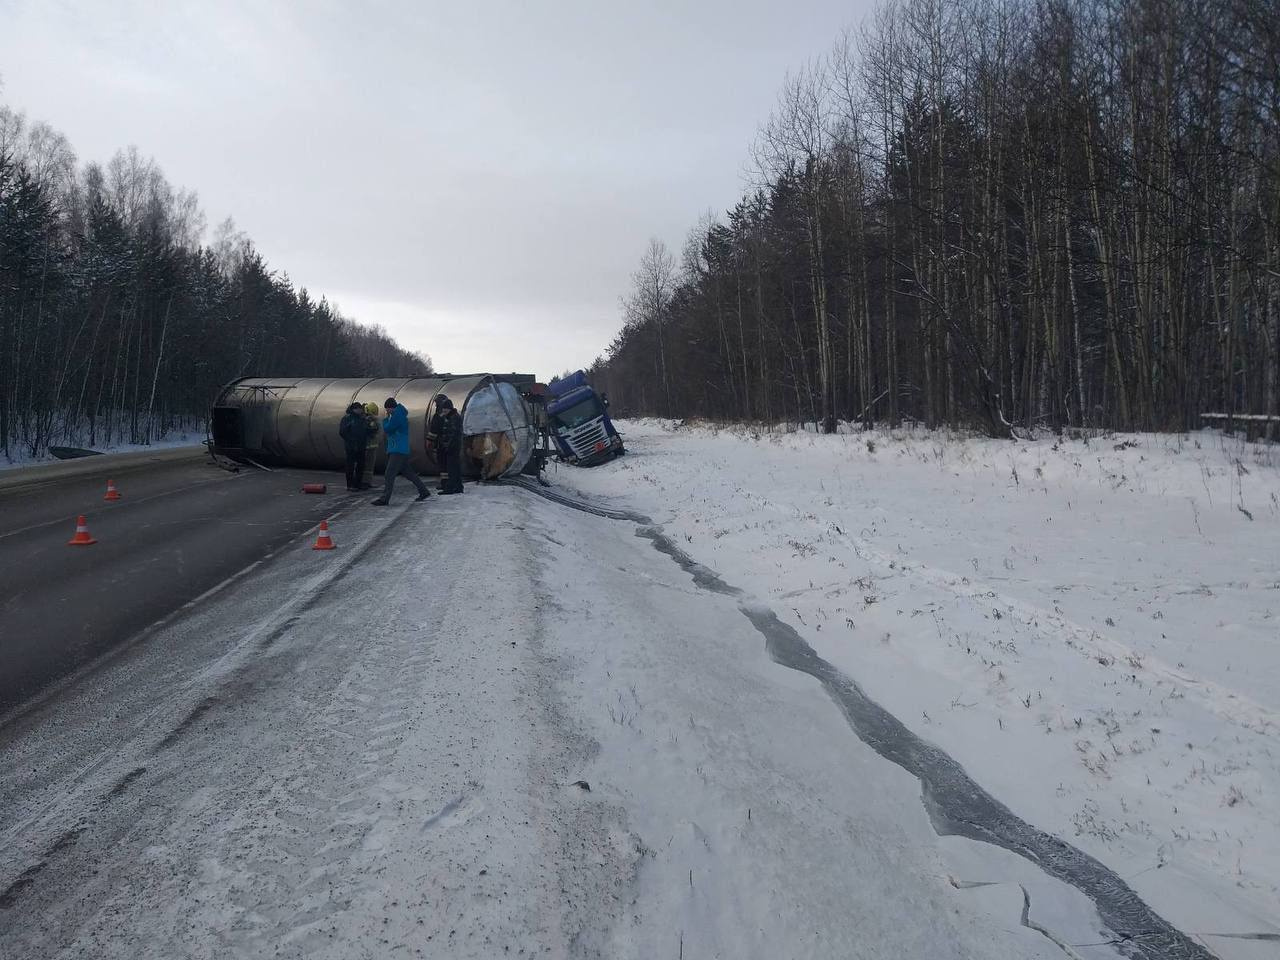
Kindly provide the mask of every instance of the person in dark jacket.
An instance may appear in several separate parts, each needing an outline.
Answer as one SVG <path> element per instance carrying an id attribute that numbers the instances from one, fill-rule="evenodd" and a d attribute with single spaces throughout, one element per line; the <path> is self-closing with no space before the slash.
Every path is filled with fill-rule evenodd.
<path id="1" fill-rule="evenodd" d="M 368 489 L 362 477 L 365 465 L 367 444 L 370 433 L 370 424 L 360 403 L 353 402 L 348 408 L 339 426 L 339 433 L 343 440 L 345 453 L 346 484 L 349 491 Z M 371 432 L 376 436 L 376 424 Z"/>
<path id="2" fill-rule="evenodd" d="M 428 425 L 427 450 L 433 453 L 441 471 L 441 491 L 446 494 L 456 494 L 464 492 L 461 474 L 462 420 L 448 396 L 441 394 L 436 397 L 436 411 Z"/>
<path id="3" fill-rule="evenodd" d="M 383 406 L 387 414 L 382 423 L 386 444 L 387 460 L 384 472 L 384 491 L 380 498 L 371 502 L 375 505 L 389 505 L 396 477 L 402 474 L 414 484 L 418 491 L 417 501 L 424 501 L 430 497 L 430 492 L 409 462 L 410 448 L 408 415 L 406 409 L 393 398 L 388 398 Z"/>

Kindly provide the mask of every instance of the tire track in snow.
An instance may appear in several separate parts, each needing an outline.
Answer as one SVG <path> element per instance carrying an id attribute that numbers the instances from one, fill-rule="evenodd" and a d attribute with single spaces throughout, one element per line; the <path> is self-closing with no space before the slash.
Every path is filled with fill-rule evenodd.
<path id="1" fill-rule="evenodd" d="M 1049 875 L 1077 888 L 1095 904 L 1101 920 L 1116 937 L 1114 946 L 1136 960 L 1213 960 L 1214 955 L 1153 911 L 1120 876 L 1095 859 L 1062 839 L 1028 824 L 979 786 L 948 753 L 920 738 L 864 692 L 859 685 L 821 657 L 796 630 L 780 620 L 769 607 L 747 597 L 743 591 L 725 582 L 716 572 L 692 559 L 644 515 L 601 507 L 523 480 L 509 482 L 552 502 L 607 519 L 625 520 L 637 524 L 636 535 L 650 540 L 655 549 L 673 559 L 702 589 L 739 599 L 739 608 L 765 639 L 767 652 L 776 663 L 814 677 L 838 706 L 856 735 L 868 746 L 921 781 L 923 803 L 938 834 L 960 836 L 1000 847 L 1029 860 Z"/>
<path id="2" fill-rule="evenodd" d="M 607 956 L 596 942 L 623 924 L 639 853 L 623 837 L 621 808 L 567 786 L 596 747 L 560 700 L 563 666 L 542 647 L 540 616 L 526 636 L 540 554 L 531 535 L 492 534 L 497 526 L 523 531 L 530 502 L 499 495 L 500 515 L 445 503 L 440 521 L 388 533 L 387 557 L 371 569 L 355 558 L 325 584 L 320 605 L 283 605 L 254 626 L 253 644 L 146 717 L 151 721 L 84 779 L 67 780 L 75 801 L 52 821 L 76 823 L 40 860 L 0 904 L 0 939 L 16 955 L 59 957 L 284 956 L 340 960 L 414 947 L 436 956 L 496 957 L 532 942 L 562 956 Z M 501 595 L 499 610 L 459 637 L 477 597 Z M 383 579 L 390 570 L 398 576 L 384 602 L 367 609 L 371 573 Z M 451 572 L 400 577 L 425 562 Z M 490 548 L 475 543 L 476 531 L 488 531 Z"/>

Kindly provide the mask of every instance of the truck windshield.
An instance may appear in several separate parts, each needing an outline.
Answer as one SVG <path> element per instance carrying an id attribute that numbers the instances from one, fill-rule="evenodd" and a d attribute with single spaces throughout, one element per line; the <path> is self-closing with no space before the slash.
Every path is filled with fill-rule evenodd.
<path id="1" fill-rule="evenodd" d="M 553 416 L 559 426 L 571 429 L 596 418 L 601 415 L 601 407 L 596 397 L 592 395 L 565 409 L 557 412 Z"/>

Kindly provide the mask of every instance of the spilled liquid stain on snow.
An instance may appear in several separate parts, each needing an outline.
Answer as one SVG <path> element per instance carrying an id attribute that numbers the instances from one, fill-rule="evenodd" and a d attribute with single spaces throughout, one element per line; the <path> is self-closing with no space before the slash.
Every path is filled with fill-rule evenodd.
<path id="1" fill-rule="evenodd" d="M 641 526 L 637 531 L 637 535 L 649 539 L 657 550 L 671 558 L 687 572 L 698 586 L 721 595 L 736 597 L 742 597 L 742 591 L 726 583 L 712 570 L 694 561 L 661 532 L 660 528 L 652 526 Z"/>
<path id="2" fill-rule="evenodd" d="M 914 733 L 870 697 L 853 680 L 819 656 L 802 636 L 765 605 L 748 600 L 741 590 L 725 582 L 715 571 L 693 560 L 646 517 L 624 511 L 602 508 L 522 481 L 517 484 L 553 502 L 594 515 L 638 523 L 637 533 L 689 574 L 697 586 L 720 595 L 738 598 L 739 608 L 765 639 L 767 653 L 777 664 L 815 677 L 842 712 L 855 734 L 873 750 L 921 780 L 923 803 L 937 832 L 992 844 L 1029 860 L 1051 876 L 1078 889 L 1094 903 L 1100 917 L 1115 937 L 1114 948 L 1138 960 L 1213 960 L 1213 955 L 1156 914 L 1114 871 L 1062 839 L 1028 824 L 979 786 L 951 756 Z"/>
<path id="3" fill-rule="evenodd" d="M 878 753 L 921 780 L 924 805 L 939 835 L 955 835 L 992 844 L 1029 859 L 1048 874 L 1080 890 L 1093 901 L 1104 924 L 1117 936 L 1117 948 L 1141 960 L 1208 960 L 1213 956 L 1152 911 L 1117 874 L 1064 840 L 1028 824 L 975 783 L 954 759 L 937 747 L 916 736 L 844 674 L 817 655 L 810 645 L 791 627 L 766 608 L 744 604 L 740 608 L 766 640 L 767 650 L 776 663 L 814 676 L 840 708 L 857 736 Z"/>

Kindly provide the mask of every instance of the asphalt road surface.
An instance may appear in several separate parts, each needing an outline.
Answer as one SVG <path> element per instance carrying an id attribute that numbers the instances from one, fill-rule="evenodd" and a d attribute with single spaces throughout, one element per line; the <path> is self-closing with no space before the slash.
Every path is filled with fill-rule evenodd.
<path id="1" fill-rule="evenodd" d="M 235 474 L 214 465 L 202 447 L 138 455 L 105 456 L 0 474 L 0 717 L 10 714 L 53 684 L 145 633 L 151 626 L 288 543 L 306 535 L 318 522 L 370 497 L 348 495 L 341 475 L 284 469 L 268 472 L 245 467 Z M 67 546 L 82 513 L 97 544 L 77 547 Z M 302 495 L 302 482 L 328 482 L 326 495 Z M 103 500 L 107 478 L 114 479 L 123 499 L 111 503 Z"/>

